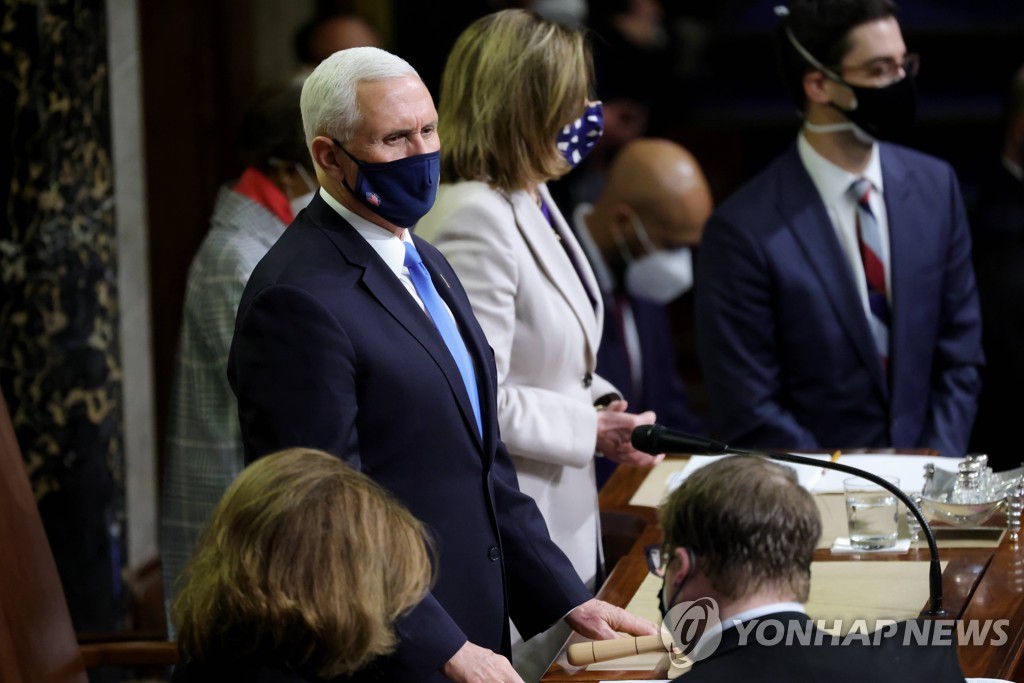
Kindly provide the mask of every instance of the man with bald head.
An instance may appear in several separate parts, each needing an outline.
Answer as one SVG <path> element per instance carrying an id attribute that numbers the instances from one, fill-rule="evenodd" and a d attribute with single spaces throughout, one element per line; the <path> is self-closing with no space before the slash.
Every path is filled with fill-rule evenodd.
<path id="1" fill-rule="evenodd" d="M 661 424 L 687 432 L 703 431 L 702 421 L 689 407 L 683 383 L 677 371 L 666 305 L 688 291 L 693 284 L 692 249 L 700 240 L 704 223 L 712 211 L 712 198 L 699 164 L 686 149 L 666 139 L 639 139 L 623 147 L 610 168 L 606 183 L 594 206 L 583 204 L 575 210 L 574 222 L 605 299 L 604 329 L 598 356 L 598 372 L 619 388 L 633 411 L 655 410 Z"/>

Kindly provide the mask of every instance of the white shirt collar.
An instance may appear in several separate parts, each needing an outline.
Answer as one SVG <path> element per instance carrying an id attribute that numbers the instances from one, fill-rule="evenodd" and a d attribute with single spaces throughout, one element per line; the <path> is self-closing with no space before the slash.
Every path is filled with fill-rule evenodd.
<path id="1" fill-rule="evenodd" d="M 579 203 L 573 211 L 573 223 L 581 247 L 590 263 L 596 280 L 601 291 L 605 295 L 611 295 L 615 291 L 614 279 L 608 266 L 602 254 L 593 239 L 586 218 L 594 211 L 591 203 Z"/>
<path id="2" fill-rule="evenodd" d="M 872 144 L 869 162 L 861 174 L 854 174 L 840 167 L 817 152 L 801 132 L 797 141 L 798 151 L 801 161 L 826 204 L 833 204 L 845 196 L 853 182 L 860 177 L 868 179 L 877 193 L 882 196 L 884 189 L 877 142 Z"/>
<path id="3" fill-rule="evenodd" d="M 341 204 L 322 187 L 319 191 L 320 195 L 329 206 L 351 225 L 367 242 L 397 276 L 402 277 L 406 252 L 403 242 L 413 242 L 409 229 L 403 229 L 402 238 L 398 238 L 394 233 L 359 216 Z"/>
<path id="4" fill-rule="evenodd" d="M 704 633 L 693 650 L 692 658 L 701 660 L 701 649 L 709 641 L 720 633 L 739 624 L 766 616 L 773 613 L 790 612 L 806 613 L 804 606 L 798 602 L 778 602 L 752 608 L 730 616 Z"/>

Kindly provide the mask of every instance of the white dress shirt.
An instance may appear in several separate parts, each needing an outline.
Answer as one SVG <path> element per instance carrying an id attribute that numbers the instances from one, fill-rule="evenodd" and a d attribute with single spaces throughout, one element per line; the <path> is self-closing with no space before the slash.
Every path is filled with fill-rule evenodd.
<path id="1" fill-rule="evenodd" d="M 394 233 L 359 216 L 341 204 L 322 187 L 319 191 L 324 201 L 352 226 L 361 235 L 401 282 L 425 313 L 426 309 L 411 279 L 408 268 L 404 264 L 406 253 L 404 242 L 413 243 L 409 229 L 403 229 L 401 238 L 397 237 Z M 446 302 L 440 300 L 454 320 L 452 313 Z"/>
<path id="2" fill-rule="evenodd" d="M 856 223 L 857 202 L 849 193 L 850 185 L 860 177 L 866 178 L 872 185 L 874 191 L 870 194 L 869 203 L 877 222 L 883 253 L 878 255 L 885 269 L 886 293 L 890 306 L 892 301 L 889 228 L 884 199 L 884 190 L 877 142 L 873 145 L 869 162 L 863 173 L 856 175 L 839 167 L 815 151 L 803 134 L 799 134 L 797 143 L 799 156 L 825 206 L 840 245 L 850 265 L 866 316 L 870 319 L 872 315 L 868 298 L 866 280 L 857 234 Z"/>

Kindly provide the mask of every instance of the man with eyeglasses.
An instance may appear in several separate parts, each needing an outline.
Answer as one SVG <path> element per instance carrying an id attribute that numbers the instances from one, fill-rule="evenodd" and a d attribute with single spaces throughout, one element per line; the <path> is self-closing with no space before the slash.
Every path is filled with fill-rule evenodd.
<path id="1" fill-rule="evenodd" d="M 891 0 L 796 0 L 775 10 L 781 19 L 777 40 L 783 74 L 804 119 L 796 143 L 716 210 L 706 227 L 698 271 L 697 312 L 698 345 L 710 400 L 712 434 L 736 445 L 798 449 L 837 447 L 928 447 L 950 456 L 963 455 L 975 415 L 981 362 L 980 319 L 968 229 L 956 175 L 947 163 L 883 140 L 901 136 L 914 122 L 916 56 L 908 54 Z"/>
<path id="2" fill-rule="evenodd" d="M 956 638 L 913 637 L 929 625 L 922 621 L 884 622 L 876 633 L 833 636 L 818 629 L 802 607 L 810 590 L 812 557 L 822 530 L 820 514 L 812 495 L 799 485 L 794 469 L 754 456 L 737 456 L 720 460 L 694 472 L 672 493 L 659 514 L 666 541 L 651 570 L 665 578 L 661 598 L 667 624 L 677 638 L 697 638 L 688 653 L 694 663 L 691 670 L 679 679 L 689 683 L 756 680 L 763 683 L 799 681 L 918 681 L 930 683 L 965 681 L 957 657 Z M 691 606 L 712 605 L 709 618 L 699 634 L 684 620 Z"/>

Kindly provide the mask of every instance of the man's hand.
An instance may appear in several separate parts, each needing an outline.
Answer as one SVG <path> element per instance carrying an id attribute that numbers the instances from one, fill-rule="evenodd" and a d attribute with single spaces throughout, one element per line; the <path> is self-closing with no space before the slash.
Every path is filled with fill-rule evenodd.
<path id="1" fill-rule="evenodd" d="M 524 683 L 506 658 L 488 649 L 477 646 L 467 641 L 444 666 L 442 670 L 445 676 L 456 683 Z"/>
<path id="2" fill-rule="evenodd" d="M 636 636 L 655 635 L 660 632 L 658 627 L 650 621 L 636 616 L 623 609 L 597 599 L 591 599 L 572 610 L 564 619 L 574 631 L 592 640 L 604 640 L 618 638 L 620 632 Z"/>
<path id="3" fill-rule="evenodd" d="M 598 412 L 598 420 L 597 449 L 608 458 L 618 463 L 651 468 L 664 458 L 664 454 L 653 456 L 634 449 L 631 443 L 632 431 L 638 426 L 655 423 L 655 412 L 649 411 L 639 414 L 626 413 L 627 402 L 623 400 L 614 400 L 603 410 Z"/>

